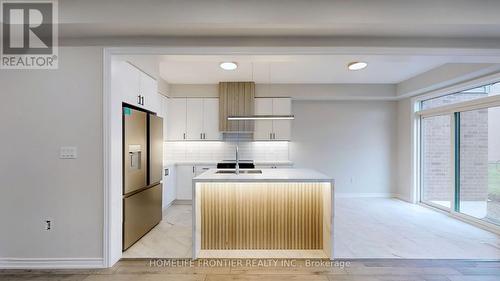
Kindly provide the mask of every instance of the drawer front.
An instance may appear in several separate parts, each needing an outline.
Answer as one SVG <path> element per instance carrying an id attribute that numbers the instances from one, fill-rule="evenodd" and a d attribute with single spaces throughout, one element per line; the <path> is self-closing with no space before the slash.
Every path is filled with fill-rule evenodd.
<path id="1" fill-rule="evenodd" d="M 125 250 L 134 244 L 138 240 L 148 232 L 157 224 L 162 220 L 162 191 L 161 184 L 160 184 L 123 199 L 124 218 L 123 219 L 123 250 Z"/>

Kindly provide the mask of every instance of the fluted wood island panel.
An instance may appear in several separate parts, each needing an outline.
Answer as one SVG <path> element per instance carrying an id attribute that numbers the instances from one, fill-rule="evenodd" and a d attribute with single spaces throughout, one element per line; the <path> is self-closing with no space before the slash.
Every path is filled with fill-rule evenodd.
<path id="1" fill-rule="evenodd" d="M 331 258 L 331 228 L 333 216 L 332 207 L 332 181 L 305 181 L 289 179 L 285 181 L 260 181 L 256 179 L 252 181 L 201 181 L 195 182 L 195 257 L 249 257 L 256 258 L 263 257 L 288 258 L 299 257 L 318 258 Z"/>

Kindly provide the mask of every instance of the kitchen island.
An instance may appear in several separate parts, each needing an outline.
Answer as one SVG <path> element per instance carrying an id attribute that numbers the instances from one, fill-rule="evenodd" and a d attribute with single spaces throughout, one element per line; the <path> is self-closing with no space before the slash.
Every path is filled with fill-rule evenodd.
<path id="1" fill-rule="evenodd" d="M 211 169 L 193 179 L 193 258 L 333 258 L 333 244 L 334 191 L 333 179 L 316 171 L 307 169 L 277 169 L 243 170 L 237 175 L 234 170 L 223 170 Z"/>

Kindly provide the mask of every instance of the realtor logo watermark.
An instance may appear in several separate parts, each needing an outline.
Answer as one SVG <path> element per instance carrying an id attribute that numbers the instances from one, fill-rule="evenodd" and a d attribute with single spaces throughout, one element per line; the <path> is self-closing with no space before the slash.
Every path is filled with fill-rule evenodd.
<path id="1" fill-rule="evenodd" d="M 57 4 L 57 0 L 39 0 L 25 1 L 3 0 L 0 2 L 1 10 L 2 36 L 0 60 L 0 68 L 7 69 L 54 69 L 58 68 L 58 36 L 57 19 L 58 13 Z"/>

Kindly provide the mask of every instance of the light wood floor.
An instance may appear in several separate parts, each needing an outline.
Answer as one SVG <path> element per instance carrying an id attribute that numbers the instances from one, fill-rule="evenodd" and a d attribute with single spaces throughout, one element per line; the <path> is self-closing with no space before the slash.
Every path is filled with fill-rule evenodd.
<path id="1" fill-rule="evenodd" d="M 276 281 L 292 281 L 296 280 L 305 281 L 315 280 L 330 281 L 468 281 L 498 281 L 500 277 L 500 262 L 447 260 L 382 260 L 376 260 L 352 261 L 343 267 L 325 266 L 306 266 L 305 261 L 297 261 L 294 267 L 270 266 L 271 267 L 227 266 L 211 267 L 207 266 L 179 267 L 166 266 L 162 267 L 151 267 L 149 260 L 121 261 L 112 268 L 101 270 L 48 270 L 44 271 L 36 270 L 0 270 L 0 280 L 16 281 L 21 280 L 34 280 L 41 281 L 50 280 L 73 281 L 143 281 L 183 281 L 188 280 L 211 281 L 241 280 Z"/>
<path id="2" fill-rule="evenodd" d="M 339 258 L 398 258 L 433 259 L 500 259 L 500 237 L 496 235 L 422 206 L 411 204 L 395 199 L 373 198 L 337 198 L 335 203 L 334 248 L 334 257 Z M 167 210 L 164 220 L 154 229 L 124 254 L 124 258 L 191 258 L 191 206 L 183 205 L 174 205 Z"/>

